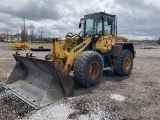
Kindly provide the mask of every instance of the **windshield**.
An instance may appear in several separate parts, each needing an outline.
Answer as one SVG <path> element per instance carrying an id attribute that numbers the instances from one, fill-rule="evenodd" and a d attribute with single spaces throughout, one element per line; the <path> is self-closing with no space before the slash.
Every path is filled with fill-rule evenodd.
<path id="1" fill-rule="evenodd" d="M 95 14 L 91 15 L 85 16 L 85 25 L 84 30 L 87 36 L 88 35 L 93 35 L 97 33 L 102 32 L 102 22 L 101 15 L 99 14 Z"/>

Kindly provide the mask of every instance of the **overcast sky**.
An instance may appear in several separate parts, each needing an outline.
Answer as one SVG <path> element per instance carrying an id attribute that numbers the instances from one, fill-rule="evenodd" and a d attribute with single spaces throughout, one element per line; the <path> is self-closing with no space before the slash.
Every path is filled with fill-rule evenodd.
<path id="1" fill-rule="evenodd" d="M 87 0 L 47 0 L 0 0 L 0 32 L 6 32 L 7 30 L 10 32 L 20 31 L 20 29 L 23 24 L 23 17 L 27 18 L 26 19 L 26 26 L 33 25 L 38 29 L 42 27 L 43 34 L 48 35 L 52 34 L 56 36 L 62 36 L 68 32 L 78 32 L 78 25 L 80 18 L 87 14 L 98 12 L 101 12 L 105 10 L 105 12 L 117 15 L 118 19 L 118 33 L 126 36 L 132 39 L 152 39 L 160 35 L 160 0 Z"/>

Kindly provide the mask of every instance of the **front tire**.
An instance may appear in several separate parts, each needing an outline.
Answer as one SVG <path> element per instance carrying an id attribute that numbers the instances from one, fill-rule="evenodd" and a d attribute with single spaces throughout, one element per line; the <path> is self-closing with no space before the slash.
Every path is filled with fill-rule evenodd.
<path id="1" fill-rule="evenodd" d="M 74 73 L 74 79 L 81 85 L 86 87 L 90 87 L 95 85 L 99 83 L 102 75 L 103 73 L 103 61 L 101 56 L 98 52 L 92 51 L 85 51 L 83 52 L 77 57 L 75 61 L 73 71 L 74 71 L 73 75 Z"/>
<path id="2" fill-rule="evenodd" d="M 131 73 L 133 66 L 133 57 L 132 53 L 128 50 L 123 50 L 125 51 L 122 51 L 121 55 L 119 57 L 116 62 L 116 67 L 113 69 L 115 74 L 121 76 L 127 76 Z"/>

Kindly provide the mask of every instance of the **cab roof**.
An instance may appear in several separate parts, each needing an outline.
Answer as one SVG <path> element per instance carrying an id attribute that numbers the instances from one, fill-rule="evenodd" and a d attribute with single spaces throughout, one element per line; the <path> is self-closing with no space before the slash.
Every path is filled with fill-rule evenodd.
<path id="1" fill-rule="evenodd" d="M 115 15 L 103 12 L 96 12 L 98 13 L 94 13 L 85 15 L 86 16 L 97 14 L 102 14 L 106 15 L 117 16 Z"/>

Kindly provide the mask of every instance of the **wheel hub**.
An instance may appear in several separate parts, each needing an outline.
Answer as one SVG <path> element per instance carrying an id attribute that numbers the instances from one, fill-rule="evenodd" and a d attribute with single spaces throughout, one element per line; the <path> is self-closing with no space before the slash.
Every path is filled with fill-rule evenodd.
<path id="1" fill-rule="evenodd" d="M 131 65 L 131 61 L 129 57 L 128 56 L 125 60 L 124 66 L 126 70 L 129 70 Z"/>
<path id="2" fill-rule="evenodd" d="M 95 61 L 94 61 L 90 64 L 89 69 L 89 74 L 92 79 L 96 78 L 99 72 L 99 64 Z"/>

